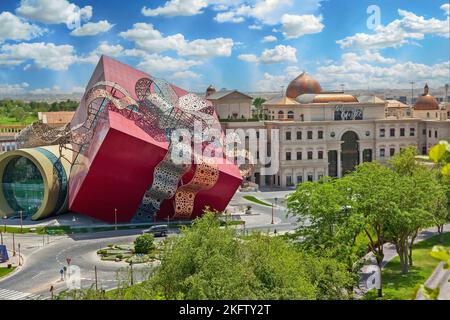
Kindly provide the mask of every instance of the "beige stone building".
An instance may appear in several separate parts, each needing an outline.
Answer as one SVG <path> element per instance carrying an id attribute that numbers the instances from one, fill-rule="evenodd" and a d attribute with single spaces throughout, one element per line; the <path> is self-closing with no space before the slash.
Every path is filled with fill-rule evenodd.
<path id="1" fill-rule="evenodd" d="M 207 90 L 206 95 L 206 99 L 212 102 L 218 115 L 220 119 L 224 120 L 229 119 L 248 119 L 252 118 L 252 106 L 253 98 L 236 90 L 229 90 L 216 92 L 216 91 L 211 85 Z"/>
<path id="2" fill-rule="evenodd" d="M 250 179 L 261 186 L 291 187 L 306 181 L 316 181 L 324 176 L 340 177 L 360 163 L 375 160 L 384 163 L 403 148 L 412 145 L 417 147 L 420 152 L 426 154 L 430 148 L 441 140 L 450 138 L 450 118 L 447 104 L 439 105 L 435 98 L 431 96 L 427 85 L 414 106 L 405 105 L 397 101 L 386 101 L 374 96 L 364 96 L 358 97 L 339 92 L 324 92 L 319 83 L 310 76 L 304 73 L 292 81 L 285 94 L 266 102 L 264 105 L 269 121 L 240 123 L 236 122 L 227 122 L 222 125 L 227 129 L 270 128 L 279 129 L 280 142 L 278 152 L 280 160 L 279 172 L 272 176 L 261 176 L 259 167 Z"/>

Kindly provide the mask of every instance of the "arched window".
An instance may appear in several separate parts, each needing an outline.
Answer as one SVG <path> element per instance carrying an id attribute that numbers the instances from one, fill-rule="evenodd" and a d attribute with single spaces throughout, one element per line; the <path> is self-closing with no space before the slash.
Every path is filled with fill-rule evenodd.
<path id="1" fill-rule="evenodd" d="M 289 111 L 288 114 L 288 119 L 293 120 L 294 118 L 294 112 L 293 111 Z"/>
<path id="2" fill-rule="evenodd" d="M 304 116 L 305 115 L 301 114 L 300 119 L 300 121 L 304 122 Z"/>
<path id="3" fill-rule="evenodd" d="M 278 114 L 278 118 L 279 120 L 283 120 L 284 118 L 284 112 L 283 111 L 279 111 Z"/>

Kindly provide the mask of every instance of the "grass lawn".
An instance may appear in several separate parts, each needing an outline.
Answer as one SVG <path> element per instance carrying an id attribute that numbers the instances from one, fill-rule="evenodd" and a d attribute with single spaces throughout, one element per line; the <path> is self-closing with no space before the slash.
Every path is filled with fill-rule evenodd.
<path id="1" fill-rule="evenodd" d="M 0 266 L 0 278 L 4 277 L 5 276 L 14 271 L 15 267 L 9 269 L 7 268 L 1 268 Z"/>
<path id="2" fill-rule="evenodd" d="M 440 242 L 439 236 L 434 236 L 415 245 L 413 252 L 413 262 L 414 266 L 409 268 L 410 270 L 408 274 L 404 276 L 401 273 L 401 268 L 399 258 L 398 256 L 388 263 L 383 270 L 383 299 L 388 300 L 408 300 L 415 299 L 417 291 L 420 285 L 425 283 L 438 265 L 439 261 L 431 257 L 429 254 L 434 245 L 439 245 L 450 246 L 450 233 L 445 233 L 443 243 Z M 376 299 L 376 291 L 369 291 L 364 297 L 364 299 L 369 300 Z"/>
<path id="3" fill-rule="evenodd" d="M 0 117 L 0 125 L 27 125 L 32 124 L 32 123 L 37 121 L 38 120 L 36 117 L 32 117 L 30 116 L 26 118 L 23 121 L 19 122 L 14 118 L 12 118 Z"/>
<path id="4" fill-rule="evenodd" d="M 260 205 L 271 207 L 272 205 L 257 198 L 253 196 L 244 196 L 243 198 L 251 202 L 253 202 Z"/>

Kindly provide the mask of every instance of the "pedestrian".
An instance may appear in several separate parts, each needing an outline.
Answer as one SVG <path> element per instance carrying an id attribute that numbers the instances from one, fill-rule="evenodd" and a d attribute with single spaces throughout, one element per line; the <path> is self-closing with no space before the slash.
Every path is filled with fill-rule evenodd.
<path id="1" fill-rule="evenodd" d="M 61 278 L 60 281 L 63 281 L 64 279 L 64 270 L 62 269 L 60 269 L 60 274 Z"/>
<path id="2" fill-rule="evenodd" d="M 65 266 L 63 267 L 64 281 L 66 278 L 67 267 Z"/>

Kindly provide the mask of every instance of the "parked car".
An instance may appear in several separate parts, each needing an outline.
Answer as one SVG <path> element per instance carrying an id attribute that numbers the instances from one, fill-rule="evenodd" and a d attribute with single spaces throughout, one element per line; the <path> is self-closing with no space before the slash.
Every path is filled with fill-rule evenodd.
<path id="1" fill-rule="evenodd" d="M 152 234 L 156 237 L 166 237 L 168 233 L 168 226 L 166 225 L 155 225 L 157 226 L 153 226 L 148 229 L 142 231 L 143 234 Z"/>

